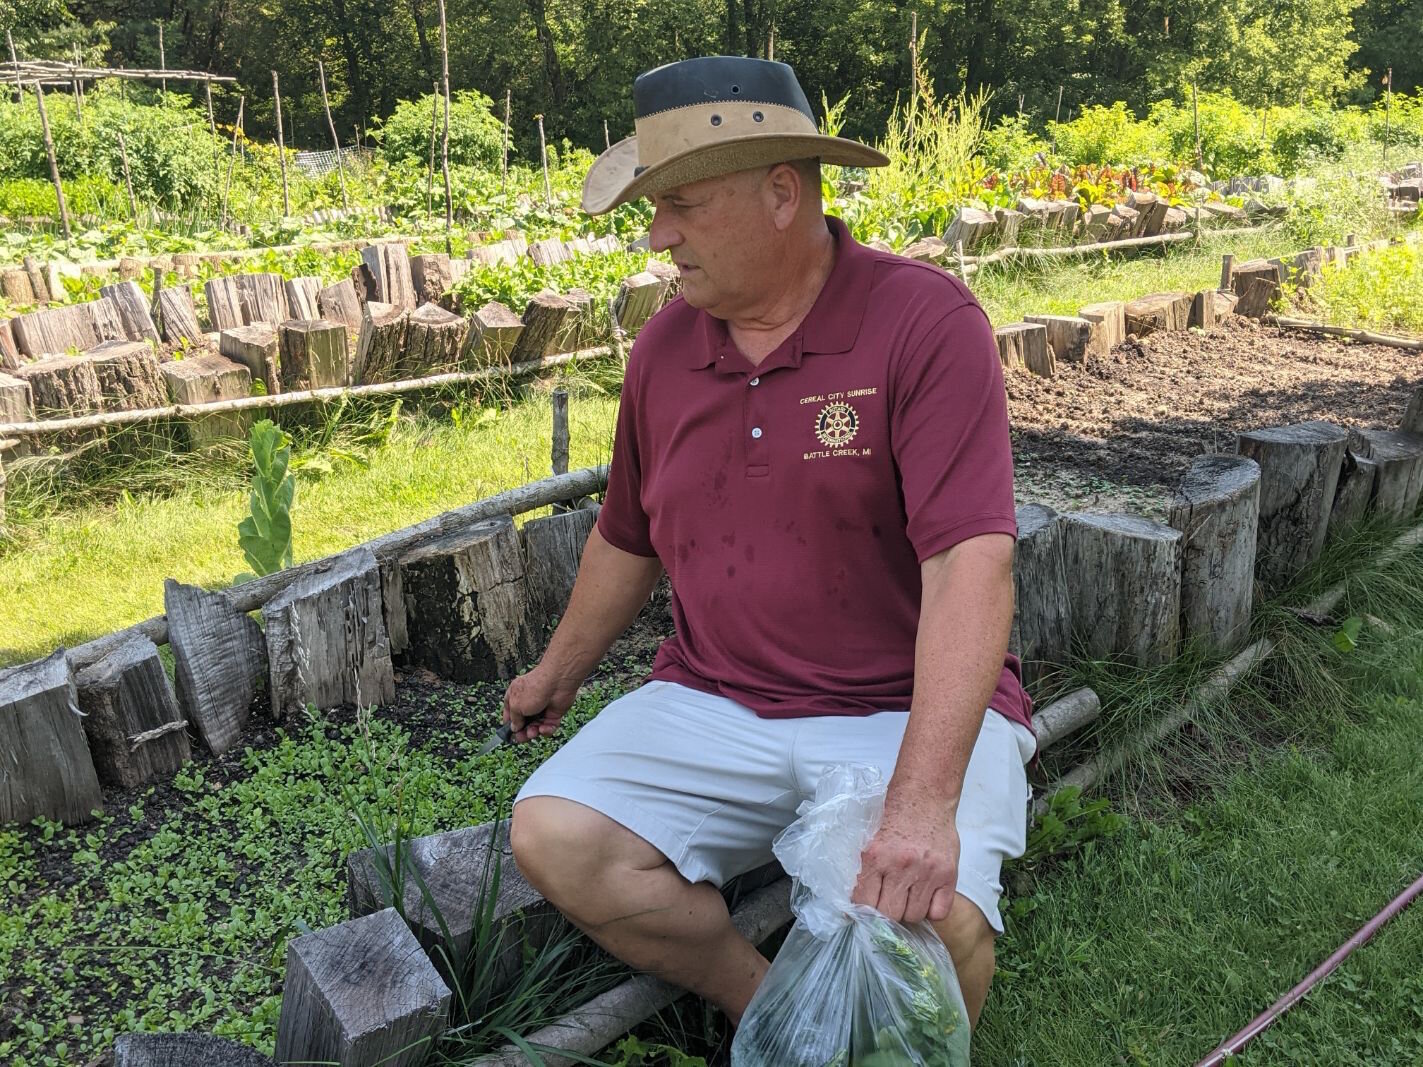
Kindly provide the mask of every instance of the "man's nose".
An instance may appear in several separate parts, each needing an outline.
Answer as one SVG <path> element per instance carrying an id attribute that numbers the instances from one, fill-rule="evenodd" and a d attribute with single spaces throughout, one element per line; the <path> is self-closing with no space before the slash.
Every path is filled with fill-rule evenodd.
<path id="1" fill-rule="evenodd" d="M 649 245 L 653 252 L 663 252 L 682 243 L 682 237 L 675 227 L 667 218 L 661 208 L 654 210 L 654 216 L 649 231 Z"/>

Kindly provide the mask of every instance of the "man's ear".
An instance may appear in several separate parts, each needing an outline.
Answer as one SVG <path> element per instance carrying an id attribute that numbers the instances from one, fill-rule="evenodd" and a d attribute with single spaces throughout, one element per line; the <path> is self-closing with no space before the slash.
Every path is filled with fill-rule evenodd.
<path id="1" fill-rule="evenodd" d="M 771 204 L 773 221 L 777 229 L 783 232 L 790 228 L 799 210 L 803 192 L 803 177 L 792 163 L 780 163 L 772 166 L 766 178 L 766 187 Z"/>

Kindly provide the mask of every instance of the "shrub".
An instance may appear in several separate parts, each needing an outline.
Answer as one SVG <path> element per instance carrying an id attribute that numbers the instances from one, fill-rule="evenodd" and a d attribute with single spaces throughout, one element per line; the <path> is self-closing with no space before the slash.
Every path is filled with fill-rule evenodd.
<path id="1" fill-rule="evenodd" d="M 1018 114 L 1002 118 L 990 129 L 984 131 L 980 145 L 980 153 L 990 167 L 1004 171 L 1017 171 L 1030 169 L 1042 162 L 1036 158 L 1040 153 L 1044 158 L 1050 153 L 1050 146 L 1029 128 L 1029 123 L 1026 115 Z"/>
<path id="2" fill-rule="evenodd" d="M 1072 121 L 1048 123 L 1048 130 L 1058 155 L 1075 163 L 1112 164 L 1132 165 L 1149 162 L 1160 162 L 1172 156 L 1169 140 L 1158 124 L 1137 119 L 1124 102 L 1118 101 L 1108 107 L 1094 105 L 1086 107 Z"/>
<path id="3" fill-rule="evenodd" d="M 503 123 L 491 111 L 492 101 L 483 94 L 470 89 L 453 93 L 450 109 L 449 159 L 452 165 L 497 167 L 500 163 L 503 140 Z M 439 140 L 443 126 L 443 104 L 435 94 L 427 94 L 416 101 L 401 101 L 391 115 L 371 134 L 379 139 L 384 157 L 393 164 L 405 161 L 427 165 L 429 157 L 432 107 L 436 115 L 436 153 L 439 157 Z"/>

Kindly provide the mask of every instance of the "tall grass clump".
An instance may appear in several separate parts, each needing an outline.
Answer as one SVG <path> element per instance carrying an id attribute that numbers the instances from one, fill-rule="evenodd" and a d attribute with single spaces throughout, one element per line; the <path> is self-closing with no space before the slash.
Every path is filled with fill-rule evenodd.
<path id="1" fill-rule="evenodd" d="M 1408 243 L 1363 253 L 1344 266 L 1326 264 L 1322 277 L 1301 294 L 1301 300 L 1322 320 L 1336 324 L 1423 335 L 1423 252 L 1417 244 Z"/>

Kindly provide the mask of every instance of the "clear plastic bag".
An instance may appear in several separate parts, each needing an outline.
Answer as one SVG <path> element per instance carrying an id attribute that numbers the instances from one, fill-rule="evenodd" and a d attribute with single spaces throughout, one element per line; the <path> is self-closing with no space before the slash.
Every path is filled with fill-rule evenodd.
<path id="1" fill-rule="evenodd" d="M 885 785 L 877 769 L 861 765 L 839 765 L 828 770 L 819 782 L 814 800 L 801 803 L 797 820 L 776 837 L 773 851 L 794 882 L 791 906 L 798 919 L 746 1011 L 732 1047 L 732 1067 L 964 1067 L 969 1064 L 970 1031 L 957 977 L 945 946 L 928 922 L 908 926 L 890 921 L 874 909 L 850 903 L 862 853 L 877 830 L 883 810 Z"/>

